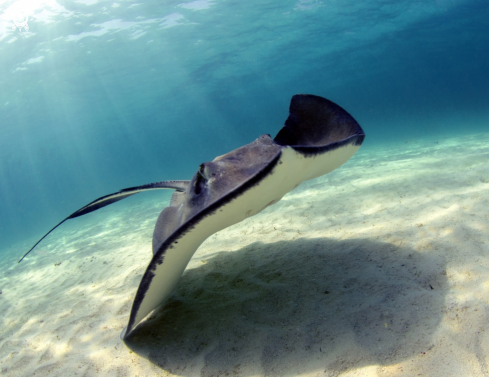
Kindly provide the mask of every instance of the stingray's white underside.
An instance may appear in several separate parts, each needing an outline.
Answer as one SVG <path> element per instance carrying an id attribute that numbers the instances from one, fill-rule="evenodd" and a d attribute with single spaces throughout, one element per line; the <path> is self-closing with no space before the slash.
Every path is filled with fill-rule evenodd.
<path id="1" fill-rule="evenodd" d="M 155 274 L 147 290 L 136 314 L 131 330 L 152 311 L 166 301 L 177 284 L 191 258 L 201 244 L 210 236 L 218 231 L 230 226 L 258 213 L 268 206 L 279 201 L 282 197 L 305 181 L 329 173 L 349 160 L 361 146 L 352 144 L 344 146 L 314 157 L 305 157 L 289 146 L 282 148 L 280 160 L 271 173 L 254 186 L 206 217 L 172 244 L 172 248 L 167 248 L 162 264 L 156 267 Z M 128 335 L 124 332 L 120 335 L 124 338 Z"/>

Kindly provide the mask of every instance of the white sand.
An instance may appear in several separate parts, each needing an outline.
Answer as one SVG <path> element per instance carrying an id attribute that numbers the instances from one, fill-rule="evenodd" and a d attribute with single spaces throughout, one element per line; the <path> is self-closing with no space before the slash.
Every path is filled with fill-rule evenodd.
<path id="1" fill-rule="evenodd" d="M 154 222 L 162 206 L 163 195 L 129 200 L 78 219 L 70 220 L 37 247 L 37 251 L 19 265 L 12 256 L 0 265 L 0 314 L 0 372 L 2 376 L 152 376 L 157 375 L 208 376 L 489 376 L 489 134 L 457 138 L 405 143 L 384 148 L 363 149 L 342 168 L 326 176 L 307 183 L 259 215 L 210 237 L 195 255 L 168 304 L 139 327 L 134 341 L 126 346 L 118 337 L 126 324 L 131 304 L 142 274 L 151 256 L 151 235 Z M 31 246 L 28 241 L 13 251 L 18 258 Z"/>

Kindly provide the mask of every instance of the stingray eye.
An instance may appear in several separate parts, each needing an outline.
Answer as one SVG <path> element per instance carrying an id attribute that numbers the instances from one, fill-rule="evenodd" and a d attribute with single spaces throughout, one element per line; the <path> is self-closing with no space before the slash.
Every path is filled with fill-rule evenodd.
<path id="1" fill-rule="evenodd" d="M 199 195 L 204 187 L 206 182 L 206 179 L 204 175 L 205 164 L 201 164 L 198 171 L 197 172 L 197 176 L 194 185 L 194 194 Z"/>

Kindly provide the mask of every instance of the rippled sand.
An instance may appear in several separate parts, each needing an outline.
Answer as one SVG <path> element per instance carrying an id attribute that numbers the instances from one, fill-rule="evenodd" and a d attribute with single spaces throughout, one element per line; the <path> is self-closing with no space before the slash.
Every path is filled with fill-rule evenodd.
<path id="1" fill-rule="evenodd" d="M 151 234 L 157 215 L 168 199 L 168 194 L 134 197 L 87 216 L 68 221 L 52 234 L 20 265 L 15 262 L 36 240 L 30 240 L 9 250 L 0 267 L 0 371 L 4 376 L 152 376 L 157 375 L 212 376 L 489 376 L 489 134 L 363 148 L 345 166 L 330 174 L 304 184 L 275 205 L 256 216 L 211 236 L 195 254 L 171 299 L 142 323 L 127 346 L 118 337 L 127 322 L 135 291 L 151 256 Z"/>

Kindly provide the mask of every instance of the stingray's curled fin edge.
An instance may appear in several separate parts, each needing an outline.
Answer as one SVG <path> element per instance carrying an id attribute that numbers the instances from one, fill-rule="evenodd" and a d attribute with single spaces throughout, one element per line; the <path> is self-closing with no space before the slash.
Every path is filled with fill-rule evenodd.
<path id="1" fill-rule="evenodd" d="M 34 244 L 28 252 L 24 254 L 22 258 L 17 262 L 19 263 L 46 237 L 59 226 L 67 220 L 81 216 L 116 202 L 140 192 L 158 189 L 173 189 L 179 191 L 184 191 L 190 181 L 162 181 L 159 182 L 147 184 L 140 186 L 123 189 L 115 193 L 103 196 L 93 201 L 70 215 L 55 226 L 50 230 L 38 241 Z"/>

